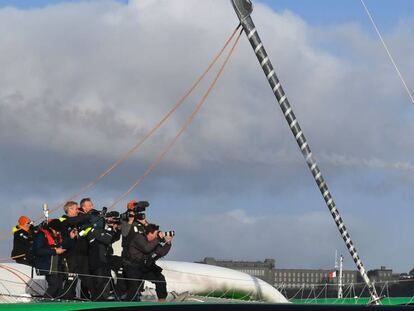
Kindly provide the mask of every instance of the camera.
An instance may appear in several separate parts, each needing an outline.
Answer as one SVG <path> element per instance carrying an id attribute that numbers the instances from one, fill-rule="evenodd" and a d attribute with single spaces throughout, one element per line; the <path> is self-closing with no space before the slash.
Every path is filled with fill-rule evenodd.
<path id="1" fill-rule="evenodd" d="M 80 231 L 90 226 L 91 225 L 94 227 L 100 228 L 104 228 L 106 223 L 108 225 L 120 224 L 121 222 L 121 218 L 119 212 L 115 211 L 112 211 L 108 212 L 108 208 L 103 206 L 102 211 L 92 211 L 91 216 L 90 223 L 80 227 L 79 229 Z"/>
<path id="2" fill-rule="evenodd" d="M 134 206 L 132 210 L 133 212 L 134 210 L 135 214 L 141 213 L 145 212 L 146 208 L 150 205 L 148 201 L 141 201 L 134 203 Z"/>
<path id="3" fill-rule="evenodd" d="M 171 230 L 172 231 L 168 231 L 164 232 L 164 235 L 167 237 L 174 237 L 175 235 L 175 231 Z"/>
<path id="4" fill-rule="evenodd" d="M 128 209 L 127 212 L 123 213 L 119 218 L 123 221 L 128 221 L 129 218 L 134 218 L 134 220 L 144 220 L 146 217 L 145 212 L 146 208 L 150 206 L 149 202 L 145 201 L 141 201 L 133 203 L 133 208 Z"/>
<path id="5" fill-rule="evenodd" d="M 121 224 L 121 220 L 119 212 L 115 211 L 111 211 L 106 213 L 105 214 L 105 223 L 109 225 L 120 224 Z"/>

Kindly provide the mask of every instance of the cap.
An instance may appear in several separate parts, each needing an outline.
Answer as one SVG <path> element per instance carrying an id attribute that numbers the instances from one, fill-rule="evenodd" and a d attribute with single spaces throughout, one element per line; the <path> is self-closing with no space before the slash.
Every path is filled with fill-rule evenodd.
<path id="1" fill-rule="evenodd" d="M 61 221 L 58 219 L 53 219 L 49 221 L 48 226 L 50 228 L 56 231 L 61 231 L 62 227 Z"/>
<path id="2" fill-rule="evenodd" d="M 134 209 L 137 202 L 138 201 L 132 200 L 128 202 L 127 205 L 127 209 L 130 210 Z"/>
<path id="3" fill-rule="evenodd" d="M 18 225 L 21 226 L 23 226 L 29 224 L 31 222 L 29 218 L 26 216 L 23 216 L 19 217 L 18 221 Z"/>

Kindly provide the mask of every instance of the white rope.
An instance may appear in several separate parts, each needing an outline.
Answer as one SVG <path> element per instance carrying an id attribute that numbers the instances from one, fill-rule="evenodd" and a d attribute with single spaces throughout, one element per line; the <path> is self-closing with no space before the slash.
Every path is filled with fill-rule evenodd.
<path id="1" fill-rule="evenodd" d="M 375 22 L 374 21 L 372 16 L 370 12 L 364 2 L 364 0 L 360 0 L 360 1 L 364 8 L 373 26 L 383 45 L 386 51 L 388 56 L 394 67 L 406 91 L 412 102 L 414 105 L 414 100 L 413 96 L 410 91 L 401 72 L 400 71 L 390 51 L 389 50 L 387 45 L 383 39 L 383 38 Z"/>

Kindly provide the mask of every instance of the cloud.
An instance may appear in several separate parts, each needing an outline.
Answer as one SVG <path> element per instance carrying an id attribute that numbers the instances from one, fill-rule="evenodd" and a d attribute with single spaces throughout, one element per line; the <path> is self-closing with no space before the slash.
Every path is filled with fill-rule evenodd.
<path id="1" fill-rule="evenodd" d="M 186 216 L 181 219 L 176 218 L 171 221 L 177 229 L 177 235 L 172 256 L 179 259 L 196 260 L 209 256 L 219 259 L 233 259 L 242 258 L 246 260 L 262 260 L 266 258 L 276 258 L 278 267 L 326 267 L 330 265 L 335 251 L 338 245 L 338 240 L 333 223 L 325 213 L 319 212 L 306 213 L 302 215 L 281 215 L 275 216 L 271 215 L 261 216 L 255 215 L 252 210 L 248 213 L 244 210 L 234 210 L 224 213 L 219 213 L 213 216 L 204 217 L 202 222 L 197 221 L 196 216 Z M 189 249 L 186 245 L 197 245 L 197 247 Z"/>
<path id="2" fill-rule="evenodd" d="M 0 8 L 0 140 L 1 199 L 15 207 L 13 219 L 23 212 L 36 214 L 43 201 L 58 203 L 94 178 L 145 135 L 175 103 L 207 65 L 238 23 L 231 6 L 227 1 L 187 1 L 137 0 L 124 4 L 114 1 L 67 2 L 31 10 L 8 8 Z M 255 253 L 277 257 L 283 263 L 299 264 L 305 251 L 313 254 L 310 264 L 328 265 L 327 257 L 336 240 L 322 234 L 320 229 L 329 223 L 329 215 L 313 214 L 325 207 L 247 40 L 243 37 L 222 77 L 193 123 L 162 163 L 131 196 L 141 196 L 158 203 L 168 217 L 172 214 L 167 201 L 180 202 L 183 213 L 202 212 L 200 206 L 211 206 L 211 213 L 191 217 L 190 229 L 201 232 L 176 248 L 187 255 L 192 241 L 201 247 L 194 257 L 201 258 L 210 253 L 218 258 L 232 255 L 226 245 L 233 242 L 230 234 L 216 248 L 209 238 L 219 206 L 223 209 L 220 223 L 229 227 L 253 245 L 255 240 L 246 233 L 265 228 L 262 238 L 270 244 L 273 229 L 277 234 L 277 253 L 260 243 L 251 250 L 240 248 L 233 254 L 242 257 Z M 352 192 L 368 202 L 379 194 L 370 183 L 385 182 L 387 200 L 408 197 L 413 183 L 411 161 L 414 111 L 375 37 L 368 34 L 355 23 L 326 28 L 311 25 L 292 12 L 276 12 L 258 2 L 253 15 L 261 36 L 304 132 L 339 203 Z M 110 203 L 139 177 L 173 137 L 201 97 L 209 82 L 205 81 L 178 113 L 135 155 L 95 189 L 85 194 L 95 197 L 100 206 Z M 414 67 L 412 30 L 403 23 L 385 35 L 406 72 Z M 313 240 L 322 241 L 328 246 L 318 254 L 311 245 Z M 245 214 L 246 205 L 259 204 L 255 215 Z M 261 219 L 261 213 L 268 214 L 272 205 L 280 205 L 267 219 Z M 0 227 L 7 229 L 12 225 L 7 221 L 0 222 Z M 366 183 L 364 188 L 357 187 L 355 180 Z M 388 207 L 378 202 L 379 209 L 384 212 Z M 407 81 L 411 86 L 414 82 L 408 74 Z M 177 229 L 186 224 L 176 221 Z M 298 244 L 297 249 L 285 245 Z M 293 216 L 283 216 L 288 210 Z M 298 215 L 306 210 L 304 218 Z"/>

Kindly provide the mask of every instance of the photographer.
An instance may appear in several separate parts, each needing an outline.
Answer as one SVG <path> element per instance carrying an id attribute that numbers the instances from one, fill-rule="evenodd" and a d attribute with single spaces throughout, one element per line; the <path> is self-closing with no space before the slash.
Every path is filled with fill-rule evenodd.
<path id="1" fill-rule="evenodd" d="M 127 211 L 121 215 L 122 241 L 122 246 L 123 250 L 127 250 L 129 241 L 128 240 L 128 236 L 132 229 L 134 233 L 145 234 L 145 227 L 148 223 L 146 219 L 145 211 L 149 204 L 147 201 L 140 201 L 138 202 L 133 200 L 128 202 L 127 207 Z"/>
<path id="2" fill-rule="evenodd" d="M 77 203 L 73 201 L 68 201 L 63 208 L 65 213 L 66 214 L 59 218 L 62 224 L 62 235 L 63 241 L 67 250 L 62 256 L 62 261 L 64 270 L 67 274 L 64 287 L 64 299 L 74 299 L 76 295 L 76 286 L 78 278 L 77 274 L 85 272 L 81 268 L 83 262 L 79 260 L 82 245 L 78 236 L 78 228 L 86 224 L 89 224 L 90 219 L 90 215 L 82 214 L 79 213 L 79 208 Z"/>
<path id="3" fill-rule="evenodd" d="M 110 256 L 114 253 L 111 244 L 120 239 L 121 234 L 120 229 L 119 214 L 116 215 L 117 212 L 110 212 L 105 217 L 105 213 L 94 223 L 94 227 L 87 235 L 89 243 L 89 265 L 91 274 L 98 276 L 93 280 L 92 293 L 92 300 L 96 301 L 99 300 L 105 300 L 108 298 L 110 289 L 111 277 Z"/>
<path id="4" fill-rule="evenodd" d="M 128 257 L 129 245 L 131 240 L 134 239 L 135 235 L 145 235 L 145 228 L 148 224 L 146 217 L 145 211 L 149 204 L 147 201 L 138 201 L 133 200 L 128 202 L 127 207 L 127 211 L 121 215 L 122 244 L 122 275 L 124 278 L 128 278 L 126 272 L 126 263 L 125 258 Z M 124 281 L 119 287 L 120 296 L 124 296 L 128 293 L 129 282 Z"/>
<path id="5" fill-rule="evenodd" d="M 80 275 L 79 277 L 81 281 L 81 298 L 86 299 L 91 299 L 91 295 L 93 284 L 93 279 L 87 275 L 91 274 L 90 273 L 88 254 L 89 244 L 87 237 L 88 232 L 93 228 L 92 222 L 96 220 L 96 217 L 92 214 L 96 214 L 100 212 L 95 210 L 92 200 L 88 197 L 89 198 L 83 198 L 80 202 L 79 215 L 87 215 L 92 218 L 89 222 L 89 226 L 85 226 L 81 227 L 78 235 L 77 246 L 77 250 L 78 272 Z"/>
<path id="6" fill-rule="evenodd" d="M 61 294 L 63 286 L 64 275 L 61 273 L 62 269 L 62 263 L 60 254 L 64 254 L 65 250 L 62 246 L 62 238 L 60 233 L 62 225 L 58 219 L 53 219 L 47 224 L 37 233 L 34 236 L 33 244 L 34 262 L 36 270 L 38 275 L 45 275 L 48 287 L 45 293 L 45 298 L 56 298 Z"/>
<path id="7" fill-rule="evenodd" d="M 156 260 L 166 255 L 169 251 L 171 247 L 172 236 L 167 236 L 162 232 L 159 231 L 159 226 L 152 224 L 148 224 L 145 228 L 145 235 L 138 234 L 134 235 L 130 242 L 129 247 L 125 261 L 125 270 L 127 278 L 132 279 L 128 283 L 128 290 L 127 301 L 139 301 L 140 295 L 140 290 L 143 285 L 143 280 L 145 279 L 155 283 L 157 296 L 160 301 L 164 301 L 167 296 L 167 292 L 165 279 L 162 273 L 162 268 L 156 265 Z"/>
<path id="8" fill-rule="evenodd" d="M 33 266 L 33 251 L 32 247 L 33 245 L 33 226 L 31 220 L 26 216 L 19 217 L 17 226 L 13 227 L 12 231 L 13 235 L 13 248 L 11 254 L 12 259 L 18 263 Z"/>

